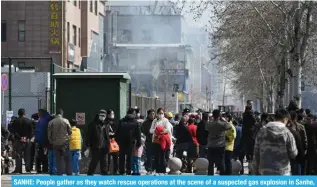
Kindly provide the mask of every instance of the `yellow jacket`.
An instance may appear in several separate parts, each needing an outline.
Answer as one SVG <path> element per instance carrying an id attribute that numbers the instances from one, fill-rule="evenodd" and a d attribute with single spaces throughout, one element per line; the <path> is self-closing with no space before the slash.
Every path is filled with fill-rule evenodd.
<path id="1" fill-rule="evenodd" d="M 72 126 L 72 133 L 70 137 L 70 139 L 69 146 L 70 150 L 81 150 L 82 146 L 81 144 L 82 142 L 80 129 L 78 129 L 78 128 L 74 126 L 73 128 Z"/>
<path id="2" fill-rule="evenodd" d="M 226 133 L 226 146 L 225 150 L 229 151 L 233 151 L 234 149 L 234 144 L 236 136 L 236 129 L 232 123 L 233 122 L 229 122 L 230 126 L 231 126 L 230 130 L 227 130 Z"/>

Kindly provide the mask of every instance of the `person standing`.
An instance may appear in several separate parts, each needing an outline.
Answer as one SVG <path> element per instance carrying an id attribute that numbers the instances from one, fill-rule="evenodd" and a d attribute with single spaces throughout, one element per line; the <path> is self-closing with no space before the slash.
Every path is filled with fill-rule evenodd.
<path id="1" fill-rule="evenodd" d="M 145 151 L 146 157 L 145 166 L 145 170 L 150 174 L 151 174 L 154 168 L 152 168 L 153 147 L 152 139 L 153 133 L 152 135 L 149 131 L 153 121 L 155 118 L 155 110 L 153 109 L 151 109 L 147 111 L 147 118 L 143 123 L 141 127 L 141 131 L 143 135 L 144 134 L 146 138 L 145 141 Z"/>
<path id="2" fill-rule="evenodd" d="M 197 138 L 197 127 L 195 123 L 195 119 L 194 118 L 190 118 L 188 121 L 188 129 L 190 133 L 192 139 L 192 143 L 189 143 L 188 146 L 188 154 L 187 152 L 188 162 L 187 171 L 188 173 L 192 173 L 192 165 L 195 159 L 197 158 L 198 154 L 199 144 Z"/>
<path id="3" fill-rule="evenodd" d="M 206 130 L 206 126 L 209 120 L 209 113 L 206 112 L 202 114 L 202 120 L 198 123 L 197 128 L 197 138 L 199 145 L 199 157 L 205 158 L 207 155 L 207 147 L 208 131 Z"/>
<path id="4" fill-rule="evenodd" d="M 82 146 L 82 138 L 80 130 L 76 127 L 77 123 L 77 121 L 76 120 L 71 120 L 71 127 L 72 133 L 70 137 L 69 148 L 71 152 L 72 160 L 72 171 L 75 175 L 79 175 L 79 160 L 81 152 Z"/>
<path id="5" fill-rule="evenodd" d="M 121 175 L 128 174 L 126 175 L 131 175 L 132 158 L 132 154 L 134 146 L 135 144 L 136 148 L 137 148 L 141 146 L 141 129 L 139 125 L 139 123 L 136 119 L 136 116 L 135 109 L 132 108 L 127 111 L 127 115 L 122 119 L 118 125 L 116 132 L 116 140 L 120 148 L 119 155 L 119 172 Z"/>
<path id="6" fill-rule="evenodd" d="M 113 110 L 109 109 L 108 111 L 107 109 L 107 116 L 105 122 L 109 129 L 109 138 L 111 139 L 115 139 L 115 134 L 117 126 L 116 122 L 115 121 L 115 115 Z M 112 173 L 113 175 L 117 175 L 118 173 L 118 165 L 119 153 L 117 152 L 112 152 L 108 154 L 108 171 L 110 172 L 111 159 L 112 159 L 113 165 L 113 169 Z"/>
<path id="7" fill-rule="evenodd" d="M 161 170 L 158 165 L 160 160 L 159 161 L 161 152 L 162 154 L 161 149 L 159 142 L 155 142 L 156 133 L 155 135 L 154 133 L 157 126 L 161 126 L 163 127 L 165 132 L 169 135 L 170 139 L 170 142 L 172 142 L 172 134 L 171 129 L 172 131 L 172 126 L 168 120 L 169 119 L 165 118 L 164 113 L 165 112 L 163 108 L 159 108 L 157 111 L 157 118 L 153 120 L 149 132 L 151 134 L 153 134 L 152 140 L 153 144 L 153 153 L 155 156 L 154 160 L 156 172 L 161 171 Z M 167 156 L 167 155 L 171 154 L 170 153 L 171 147 L 168 147 L 165 152 L 165 160 Z"/>
<path id="8" fill-rule="evenodd" d="M 49 122 L 48 129 L 48 137 L 49 141 L 53 146 L 53 147 L 55 154 L 57 175 L 64 175 L 62 174 L 72 175 L 72 164 L 71 157 L 69 149 L 69 140 L 72 133 L 71 127 L 69 122 L 67 119 L 63 118 L 63 110 L 59 109 L 56 114 L 55 118 Z"/>
<path id="9" fill-rule="evenodd" d="M 32 126 L 32 121 L 25 117 L 25 110 L 21 108 L 21 109 L 18 110 L 18 119 L 15 120 L 12 125 L 12 133 L 14 136 L 14 140 L 13 145 L 16 155 L 15 154 L 16 163 L 16 167 L 14 171 L 11 173 L 18 173 L 22 174 L 22 158 L 24 155 L 24 160 L 26 172 L 30 172 L 31 170 L 31 164 L 30 166 L 31 158 L 31 154 L 29 146 L 31 138 L 33 137 Z"/>
<path id="10" fill-rule="evenodd" d="M 106 116 L 107 112 L 104 110 L 100 110 L 98 114 L 96 116 L 93 122 L 89 124 L 88 128 L 87 139 L 88 147 L 92 157 L 90 161 L 90 162 L 87 175 L 93 175 L 98 164 L 99 162 L 100 164 L 100 169 L 101 175 L 108 175 L 108 155 L 110 147 L 109 148 L 110 144 L 109 129 L 105 123 Z"/>
<path id="11" fill-rule="evenodd" d="M 232 173 L 232 165 L 231 161 L 233 157 L 234 145 L 234 144 L 236 137 L 236 129 L 233 124 L 232 121 L 232 117 L 230 114 L 226 114 L 225 117 L 225 118 L 228 122 L 231 127 L 229 130 L 227 130 L 225 135 L 226 139 L 225 156 L 225 174 L 227 175 L 231 175 Z"/>
<path id="12" fill-rule="evenodd" d="M 36 169 L 37 173 L 47 173 L 48 171 L 48 163 L 47 148 L 45 148 L 45 140 L 47 137 L 47 132 L 46 130 L 48 126 L 48 124 L 50 120 L 50 116 L 46 110 L 42 109 L 41 108 L 38 112 L 39 116 L 39 120 L 37 123 L 35 133 L 36 152 Z"/>
<path id="13" fill-rule="evenodd" d="M 258 133 L 256 138 L 254 150 L 254 158 L 251 163 L 252 173 L 256 175 L 291 175 L 291 166 L 290 159 L 295 159 L 298 153 L 294 136 L 293 135 L 286 126 L 290 117 L 288 111 L 284 109 L 279 109 L 275 114 L 275 122 L 270 122 L 261 128 Z"/>
<path id="14" fill-rule="evenodd" d="M 250 163 L 252 159 L 253 155 L 253 151 L 255 139 L 254 141 L 253 136 L 256 123 L 256 121 L 255 117 L 253 113 L 251 104 L 247 106 L 246 107 L 245 111 L 243 114 L 243 120 L 242 131 L 241 144 L 243 148 L 241 149 L 243 158 L 245 155 L 247 160 Z"/>
<path id="15" fill-rule="evenodd" d="M 207 158 L 209 162 L 208 169 L 208 175 L 214 175 L 214 167 L 215 163 L 220 172 L 220 176 L 225 174 L 225 169 L 224 158 L 226 141 L 225 137 L 226 131 L 230 129 L 231 125 L 223 118 L 221 118 L 221 115 L 220 110 L 215 110 L 212 112 L 213 116 L 213 120 L 207 124 L 208 137 L 208 141 L 207 146 L 208 147 Z"/>

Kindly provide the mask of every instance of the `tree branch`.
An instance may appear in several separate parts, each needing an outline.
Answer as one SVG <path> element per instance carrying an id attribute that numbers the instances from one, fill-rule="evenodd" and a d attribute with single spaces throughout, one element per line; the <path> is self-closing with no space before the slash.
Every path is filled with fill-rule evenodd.
<path id="1" fill-rule="evenodd" d="M 287 15 L 285 11 L 277 4 L 273 1 L 270 1 L 273 5 L 281 11 L 284 15 L 285 17 Z"/>

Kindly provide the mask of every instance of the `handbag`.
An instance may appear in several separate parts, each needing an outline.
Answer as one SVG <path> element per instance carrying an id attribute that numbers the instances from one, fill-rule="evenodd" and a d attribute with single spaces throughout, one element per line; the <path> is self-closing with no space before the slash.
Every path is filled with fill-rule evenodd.
<path id="1" fill-rule="evenodd" d="M 119 146 L 115 140 L 113 139 L 111 139 L 110 142 L 110 147 L 109 145 L 110 149 L 110 153 L 115 153 L 119 152 Z"/>

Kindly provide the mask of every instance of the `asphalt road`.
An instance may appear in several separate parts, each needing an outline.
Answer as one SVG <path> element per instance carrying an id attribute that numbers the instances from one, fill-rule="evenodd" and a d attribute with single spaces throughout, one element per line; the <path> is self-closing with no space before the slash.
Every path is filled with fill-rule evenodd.
<path id="1" fill-rule="evenodd" d="M 13 186 L 11 184 L 11 177 L 14 175 L 10 174 L 5 174 L 7 175 L 1 175 L 1 187 L 9 187 Z M 47 176 L 49 175 L 41 174 L 36 174 L 36 172 L 32 171 L 32 172 L 28 174 L 23 174 L 26 176 Z M 248 164 L 246 163 L 244 163 L 244 170 L 247 175 L 248 172 Z M 143 166 L 141 171 L 142 175 L 146 175 L 146 172 Z M 184 173 L 181 175 L 195 175 L 192 173 Z M 10 168 L 10 173 L 12 172 L 14 168 Z M 85 174 L 82 174 L 82 176 L 85 176 Z M 215 169 L 215 174 L 216 172 L 216 167 Z M 20 174 L 19 176 L 21 176 Z"/>

